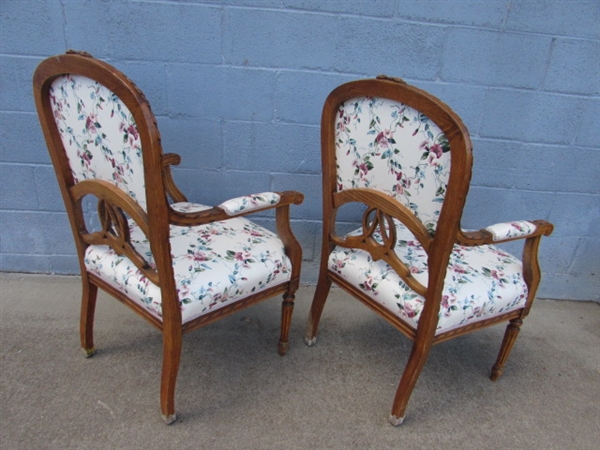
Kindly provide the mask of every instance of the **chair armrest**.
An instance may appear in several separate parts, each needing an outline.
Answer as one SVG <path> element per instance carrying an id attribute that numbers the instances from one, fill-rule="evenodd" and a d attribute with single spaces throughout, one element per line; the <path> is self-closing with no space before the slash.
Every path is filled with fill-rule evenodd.
<path id="1" fill-rule="evenodd" d="M 249 195 L 233 198 L 222 203 L 218 206 L 229 216 L 236 216 L 243 213 L 253 212 L 259 210 L 276 206 L 280 202 L 281 196 L 275 192 L 264 192 L 262 193 Z"/>
<path id="2" fill-rule="evenodd" d="M 198 211 L 183 212 L 170 208 L 169 215 L 169 219 L 172 224 L 182 226 L 195 226 L 223 220 L 227 220 L 233 217 L 246 215 L 252 213 L 279 208 L 293 204 L 300 205 L 304 200 L 304 195 L 296 191 L 287 191 L 283 192 L 271 192 L 238 197 L 222 203 L 218 206 Z"/>
<path id="3" fill-rule="evenodd" d="M 479 230 L 473 231 L 459 230 L 458 242 L 462 244 L 471 246 L 489 244 L 494 244 L 544 235 L 549 236 L 554 228 L 552 224 L 544 220 L 535 220 L 531 221 L 514 221 L 495 224 Z"/>

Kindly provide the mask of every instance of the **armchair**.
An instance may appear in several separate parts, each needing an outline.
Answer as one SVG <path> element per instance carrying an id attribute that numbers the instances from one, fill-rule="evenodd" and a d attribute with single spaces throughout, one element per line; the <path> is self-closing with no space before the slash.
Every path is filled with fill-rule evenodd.
<path id="1" fill-rule="evenodd" d="M 377 79 L 359 80 L 342 85 L 331 92 L 324 105 L 321 126 L 323 181 L 323 240 L 319 279 L 309 315 L 305 341 L 310 347 L 316 343 L 317 330 L 331 284 L 335 283 L 381 316 L 414 342 L 394 399 L 390 419 L 393 425 L 402 424 L 410 397 L 433 345 L 488 326 L 508 321 L 505 337 L 491 375 L 493 381 L 499 377 L 522 324 L 532 305 L 540 280 L 538 249 L 541 236 L 551 234 L 554 226 L 542 220 L 509 222 L 470 232 L 461 230 L 460 221 L 471 177 L 472 151 L 469 134 L 459 117 L 446 105 L 434 97 L 395 78 L 380 75 Z M 336 218 L 339 209 L 349 203 L 361 203 L 365 208 L 360 229 L 344 235 L 337 235 Z M 495 244 L 524 238 L 522 261 L 499 248 Z"/>
<path id="2" fill-rule="evenodd" d="M 44 60 L 34 72 L 33 87 L 38 115 L 68 214 L 79 258 L 83 289 L 80 328 L 81 345 L 86 356 L 94 355 L 93 325 L 97 291 L 99 287 L 126 305 L 161 331 L 163 338 L 163 354 L 160 397 L 162 417 L 167 424 L 175 421 L 175 388 L 184 334 L 275 295 L 283 294 L 279 354 L 284 355 L 288 348 L 288 336 L 301 265 L 301 248 L 290 228 L 290 205 L 303 203 L 303 194 L 293 191 L 269 192 L 233 199 L 213 207 L 189 202 L 175 184 L 170 167 L 179 164 L 181 158 L 175 154 L 163 154 L 156 120 L 142 92 L 120 71 L 86 53 L 70 51 Z M 274 208 L 277 234 L 248 220 L 242 216 Z M 86 222 L 83 200 L 90 197 L 97 199 L 100 229 L 91 229 Z"/>

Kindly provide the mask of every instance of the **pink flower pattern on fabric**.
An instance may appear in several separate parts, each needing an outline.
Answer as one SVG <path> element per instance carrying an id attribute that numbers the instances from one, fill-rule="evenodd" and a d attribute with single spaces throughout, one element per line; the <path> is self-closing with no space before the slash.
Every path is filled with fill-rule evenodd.
<path id="1" fill-rule="evenodd" d="M 280 195 L 274 192 L 265 192 L 263 193 L 243 196 L 228 200 L 218 206 L 225 211 L 227 215 L 234 216 L 242 212 L 248 212 L 275 205 L 280 202 Z"/>
<path id="2" fill-rule="evenodd" d="M 183 323 L 273 286 L 288 282 L 291 276 L 291 263 L 285 252 L 283 244 L 274 233 L 244 218 L 233 218 L 228 220 L 195 227 L 170 226 L 170 241 L 174 274 L 180 301 Z M 93 245 L 87 248 L 84 261 L 87 270 L 109 281 L 112 286 L 126 294 L 157 317 L 161 318 L 161 289 L 148 280 L 127 257 L 117 255 L 114 250 L 106 246 Z M 136 224 L 132 222 L 130 226 L 131 242 L 153 267 L 154 262 L 149 242 Z M 182 212 L 200 211 L 210 207 L 191 203 L 176 203 L 171 207 Z"/>
<path id="3" fill-rule="evenodd" d="M 450 257 L 439 315 L 437 334 L 493 316 L 520 308 L 525 304 L 528 289 L 523 279 L 521 262 L 513 256 L 493 246 L 488 245 L 471 247 L 455 245 Z M 340 247 L 336 247 L 329 257 L 329 270 L 338 274 L 411 326 L 416 329 L 426 299 L 408 287 L 394 270 L 382 260 L 376 261 L 365 251 Z M 417 281 L 426 287 L 428 279 L 427 254 L 420 244 L 402 223 L 395 221 L 398 237 L 395 252 L 403 263 L 407 266 Z M 375 239 L 381 241 L 380 236 L 375 234 Z M 353 234 L 360 234 L 360 230 L 356 230 Z"/>
<path id="4" fill-rule="evenodd" d="M 491 233 L 495 242 L 507 239 L 511 239 L 525 237 L 535 232 L 537 227 L 534 223 L 527 221 L 513 221 L 493 225 L 486 228 L 485 229 Z"/>
<path id="5" fill-rule="evenodd" d="M 381 99 L 364 97 L 348 100 L 340 106 L 336 124 L 337 184 L 338 191 L 354 188 L 366 188 L 375 189 L 390 195 L 410 209 L 423 222 L 430 233 L 434 234 L 448 182 L 450 163 L 449 143 L 446 137 L 437 125 L 424 115 L 402 103 L 396 103 Z"/>
<path id="6" fill-rule="evenodd" d="M 111 182 L 132 197 L 145 209 L 146 204 L 142 149 L 136 124 L 130 111 L 115 94 L 99 83 L 83 76 L 66 75 L 55 79 L 50 89 L 50 100 L 57 126 L 68 157 L 75 182 L 90 179 L 99 179 Z"/>

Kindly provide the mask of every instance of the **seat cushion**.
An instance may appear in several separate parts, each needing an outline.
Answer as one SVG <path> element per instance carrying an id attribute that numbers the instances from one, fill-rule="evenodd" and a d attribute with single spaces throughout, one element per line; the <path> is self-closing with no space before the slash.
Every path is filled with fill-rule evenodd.
<path id="1" fill-rule="evenodd" d="M 283 243 L 274 233 L 244 218 L 233 218 L 228 220 L 200 226 L 190 227 L 170 226 L 170 240 L 174 274 L 184 323 L 266 289 L 289 281 L 291 274 L 291 263 L 284 251 Z M 155 316 L 161 319 L 161 289 L 148 280 L 127 257 L 119 256 L 110 247 L 102 245 L 92 245 L 86 251 L 84 262 L 88 271 L 98 276 L 142 306 Z M 135 223 L 130 223 L 131 242 L 154 268 L 154 263 L 148 240 Z M 187 203 L 177 203 L 172 208 L 182 211 L 198 211 L 209 208 L 203 205 Z"/>
<path id="2" fill-rule="evenodd" d="M 513 256 L 492 245 L 471 247 L 455 245 L 451 254 L 444 287 L 436 334 L 509 312 L 524 306 L 528 290 L 523 278 L 521 262 Z M 407 286 L 391 267 L 382 260 L 374 261 L 368 252 L 357 249 L 342 248 L 337 246 L 329 256 L 329 269 L 336 273 L 416 330 L 425 299 Z M 428 278 L 427 255 L 423 248 L 410 232 L 399 222 L 395 222 L 398 236 L 395 251 L 399 258 L 407 265 L 417 281 L 426 287 Z M 375 239 L 380 241 L 380 236 L 374 235 Z M 359 234 L 359 230 L 349 234 Z"/>

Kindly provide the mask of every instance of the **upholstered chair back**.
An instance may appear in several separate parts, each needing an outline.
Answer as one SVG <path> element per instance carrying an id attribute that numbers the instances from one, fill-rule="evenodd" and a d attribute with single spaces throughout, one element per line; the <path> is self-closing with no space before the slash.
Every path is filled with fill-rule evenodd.
<path id="1" fill-rule="evenodd" d="M 69 163 L 75 184 L 84 180 L 98 179 L 110 182 L 131 196 L 146 211 L 146 195 L 145 191 L 142 146 L 136 123 L 130 111 L 114 93 L 98 82 L 83 76 L 67 74 L 56 78 L 50 88 L 50 103 Z"/>
<path id="2" fill-rule="evenodd" d="M 366 188 L 380 191 L 391 196 L 411 210 L 433 236 L 446 192 L 450 170 L 450 148 L 447 138 L 437 125 L 422 113 L 402 103 L 388 99 L 369 97 L 355 97 L 340 104 L 335 126 L 336 165 L 337 173 L 337 192 L 353 188 Z"/>

